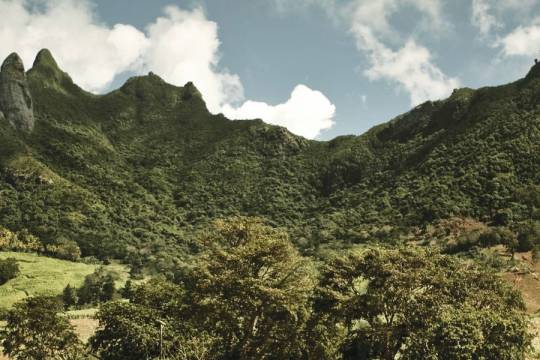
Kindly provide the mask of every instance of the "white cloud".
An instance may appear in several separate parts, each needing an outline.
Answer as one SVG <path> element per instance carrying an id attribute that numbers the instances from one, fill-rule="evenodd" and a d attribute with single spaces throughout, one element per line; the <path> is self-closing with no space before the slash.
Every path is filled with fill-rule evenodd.
<path id="1" fill-rule="evenodd" d="M 408 92 L 412 106 L 428 100 L 440 99 L 449 95 L 453 89 L 459 86 L 459 80 L 445 75 L 433 62 L 432 55 L 428 49 L 417 44 L 415 40 L 411 38 L 407 40 L 403 46 L 396 51 L 393 50 L 382 41 L 395 32 L 388 21 L 391 15 L 400 9 L 404 5 L 410 5 L 415 6 L 433 27 L 443 23 L 441 16 L 441 6 L 438 1 L 398 0 L 384 0 L 375 2 L 362 0 L 356 0 L 347 11 L 350 17 L 350 30 L 356 40 L 357 48 L 367 56 L 371 66 L 363 72 L 371 80 L 386 80 L 398 84 L 399 88 Z"/>
<path id="2" fill-rule="evenodd" d="M 230 114 L 245 115 L 248 108 L 250 116 L 288 127 L 293 132 L 312 138 L 332 125 L 333 106 L 323 94 L 301 86 L 297 87 L 288 102 L 275 106 L 260 103 L 256 110 L 250 106 L 256 103 L 248 101 L 236 111 L 234 106 L 244 100 L 243 87 L 238 76 L 220 68 L 218 25 L 208 19 L 200 8 L 187 11 L 174 6 L 167 7 L 163 15 L 147 26 L 144 32 L 130 25 L 117 24 L 111 27 L 99 22 L 93 13 L 91 0 L 0 0 L 0 13 L 2 17 L 0 24 L 0 57 L 5 57 L 12 51 L 18 52 L 27 66 L 31 64 L 38 50 L 45 47 L 51 50 L 61 67 L 71 75 L 76 83 L 89 91 L 101 92 L 107 89 L 117 75 L 127 72 L 139 74 L 152 71 L 177 86 L 192 80 L 202 93 L 210 112 L 217 113 L 227 108 Z M 322 115 L 313 113 L 314 108 L 322 111 Z M 326 0 L 307 0 L 317 2 Z"/>
<path id="3" fill-rule="evenodd" d="M 343 6 L 341 10 L 342 16 L 354 25 L 360 25 L 370 29 L 375 36 L 389 40 L 393 38 L 399 38 L 400 34 L 395 31 L 390 23 L 390 18 L 401 9 L 408 6 L 417 10 L 421 14 L 415 21 L 420 29 L 436 33 L 446 29 L 446 24 L 442 16 L 443 8 L 441 0 L 380 0 L 376 1 L 368 0 L 354 0 Z"/>
<path id="4" fill-rule="evenodd" d="M 223 105 L 236 102 L 243 99 L 243 89 L 238 76 L 217 69 L 219 61 L 219 47 L 218 28 L 217 23 L 207 20 L 201 8 L 190 11 L 185 11 L 171 5 L 165 9 L 165 16 L 159 18 L 147 27 L 150 46 L 144 55 L 145 69 L 153 71 L 171 83 L 181 86 L 189 81 L 193 81 L 203 95 L 209 110 L 215 113 L 219 112 Z"/>
<path id="5" fill-rule="evenodd" d="M 238 108 L 233 108 L 227 105 L 224 109 L 224 113 L 227 117 L 235 119 L 246 119 L 263 118 L 268 123 L 287 127 L 293 133 L 309 138 L 314 138 L 318 136 L 322 130 L 328 129 L 334 125 L 333 118 L 335 114 L 335 107 L 328 99 L 325 95 L 318 91 L 315 91 L 304 85 L 298 85 L 292 92 L 289 99 L 284 103 L 275 106 L 269 105 L 263 102 L 247 101 Z"/>
<path id="6" fill-rule="evenodd" d="M 509 56 L 536 56 L 540 50 L 540 24 L 534 24 L 526 27 L 520 26 L 502 38 L 498 40 L 497 45 L 501 47 L 504 55 Z"/>
<path id="7" fill-rule="evenodd" d="M 402 35 L 394 29 L 391 23 L 392 17 L 405 7 L 414 8 L 420 15 L 415 19 L 416 31 L 439 34 L 448 30 L 448 25 L 443 16 L 443 0 L 351 0 L 347 1 L 331 0 L 273 0 L 279 11 L 291 11 L 300 9 L 307 6 L 320 6 L 335 18 L 336 16 L 347 24 L 350 31 L 355 37 L 358 50 L 367 56 L 371 66 L 363 72 L 371 80 L 385 80 L 395 83 L 409 94 L 411 103 L 415 105 L 427 100 L 442 98 L 449 95 L 453 89 L 459 85 L 459 80 L 446 76 L 433 62 L 432 55 L 428 49 L 418 45 L 414 39 L 402 39 Z M 402 46 L 394 52 L 389 44 Z"/>
<path id="8" fill-rule="evenodd" d="M 424 47 L 417 45 L 414 40 L 409 40 L 402 48 L 397 51 L 393 51 L 381 45 L 377 51 L 372 51 L 370 56 L 372 65 L 365 73 L 369 79 L 374 80 L 384 79 L 396 82 L 409 93 L 411 105 L 415 106 L 428 100 L 434 100 L 444 98 L 451 94 L 452 90 L 459 87 L 459 80 L 446 76 L 438 67 L 433 64 L 429 50 Z"/>
<path id="9" fill-rule="evenodd" d="M 490 3 L 486 0 L 472 0 L 472 13 L 471 20 L 473 24 L 480 30 L 481 35 L 485 36 L 489 34 L 492 30 L 492 29 L 500 27 L 501 25 L 494 15 L 491 13 L 492 9 Z"/>
<path id="10" fill-rule="evenodd" d="M 529 20 L 534 13 L 533 8 L 538 4 L 538 0 L 472 0 L 471 23 L 479 30 L 480 34 L 484 38 L 491 35 L 497 31 L 506 27 L 510 19 L 515 19 L 522 23 Z"/>
<path id="11" fill-rule="evenodd" d="M 88 3 L 84 1 L 68 1 L 54 0 L 46 3 L 44 11 L 37 11 L 29 6 L 35 2 L 11 1 L 0 1 L 0 13 L 2 17 L 0 24 L 0 57 L 4 57 L 10 52 L 15 51 L 19 53 L 28 67 L 32 62 L 37 50 L 44 47 L 52 49 L 57 57 L 61 66 L 72 75 L 75 81 L 85 88 L 92 91 L 100 91 L 110 84 L 116 75 L 132 69 L 147 46 L 148 42 L 144 34 L 132 26 L 119 24 L 111 28 L 103 25 L 97 24 Z"/>

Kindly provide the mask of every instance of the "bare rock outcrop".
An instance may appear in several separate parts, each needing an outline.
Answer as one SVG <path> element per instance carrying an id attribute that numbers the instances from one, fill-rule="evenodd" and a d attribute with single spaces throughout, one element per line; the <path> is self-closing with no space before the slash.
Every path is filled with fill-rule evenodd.
<path id="1" fill-rule="evenodd" d="M 21 59 L 16 53 L 13 53 L 6 58 L 1 67 L 0 74 L 0 111 L 10 124 L 17 129 L 23 131 L 28 132 L 32 131 L 35 122 L 33 108 L 33 102 L 28 85 L 23 63 Z"/>

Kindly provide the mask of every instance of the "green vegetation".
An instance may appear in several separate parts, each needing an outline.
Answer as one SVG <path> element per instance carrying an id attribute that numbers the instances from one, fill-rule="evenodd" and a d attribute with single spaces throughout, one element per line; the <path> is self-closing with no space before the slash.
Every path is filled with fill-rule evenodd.
<path id="1" fill-rule="evenodd" d="M 115 284 L 119 277 L 117 274 L 106 271 L 102 266 L 93 273 L 86 276 L 82 285 L 76 292 L 77 301 L 79 305 L 83 305 L 90 304 L 95 305 L 102 302 L 106 302 L 112 300 L 116 293 Z M 64 288 L 64 294 L 66 297 L 67 303 L 65 300 L 65 305 L 72 305 L 73 295 L 68 293 L 73 290 L 69 287 Z"/>
<path id="2" fill-rule="evenodd" d="M 527 318 L 524 313 L 525 306 L 519 294 L 495 275 L 477 268 L 464 269 L 465 263 L 428 251 L 408 249 L 392 250 L 375 249 L 361 254 L 352 254 L 339 257 L 329 262 L 323 270 L 315 301 L 317 324 L 326 326 L 327 330 L 322 337 L 327 342 L 314 343 L 322 352 L 337 346 L 342 351 L 344 359 L 454 359 L 519 359 L 528 347 Z"/>
<path id="3" fill-rule="evenodd" d="M 46 339 L 57 330 L 59 335 L 49 348 L 71 357 L 72 331 L 51 298 L 26 296 L 49 295 L 64 300 L 64 309 L 97 304 L 100 327 L 90 341 L 91 351 L 104 360 L 158 358 L 160 330 L 164 326 L 163 349 L 167 356 L 182 359 L 470 359 L 522 359 L 530 341 L 521 296 L 492 273 L 502 268 L 501 260 L 480 249 L 502 245 L 512 254 L 511 264 L 517 251 L 531 251 L 536 262 L 540 241 L 540 63 L 525 78 L 511 84 L 492 88 L 456 90 L 447 100 L 426 103 L 360 136 L 343 136 L 327 142 L 307 140 L 258 120 L 236 122 L 208 112 L 199 92 L 190 82 L 183 87 L 172 86 L 153 74 L 129 79 L 120 89 L 99 97 L 85 92 L 60 70 L 49 52 L 41 52 L 27 77 L 34 108 L 35 126 L 31 132 L 18 132 L 4 120 L 0 120 L 0 251 L 0 259 L 15 258 L 21 274 L 0 287 L 0 303 L 6 307 L 23 298 L 9 314 L 3 349 L 24 359 L 24 351 L 39 351 L 29 357 L 43 358 L 44 344 L 12 345 L 25 327 Z M 128 281 L 125 269 L 118 265 L 96 266 L 119 260 L 130 264 L 130 279 L 153 279 L 138 285 Z M 45 321 L 43 330 L 33 323 L 32 317 Z M 117 300 L 116 289 L 122 289 L 123 300 Z M 119 278 L 111 275 L 111 268 L 118 268 Z"/>
<path id="4" fill-rule="evenodd" d="M 328 142 L 309 141 L 278 127 L 267 125 L 260 121 L 230 121 L 220 115 L 210 115 L 194 86 L 174 87 L 152 74 L 131 79 L 119 89 L 103 96 L 90 95 L 72 83 L 69 77 L 58 69 L 49 53 L 39 57 L 28 75 L 37 125 L 30 134 L 14 133 L 8 124 L 0 124 L 0 170 L 0 225 L 17 234 L 32 234 L 46 253 L 63 258 L 77 258 L 79 248 L 83 256 L 127 259 L 138 272 L 141 267 L 169 275 L 196 247 L 196 240 L 213 219 L 238 215 L 261 216 L 289 231 L 297 246 L 306 254 L 315 254 L 321 245 L 339 246 L 370 242 L 396 242 L 411 235 L 416 229 L 452 217 L 471 217 L 488 224 L 512 227 L 539 217 L 540 160 L 535 156 L 540 150 L 540 117 L 537 102 L 540 80 L 535 70 L 526 78 L 505 86 L 475 90 L 460 89 L 446 100 L 426 103 L 401 116 L 362 135 L 340 137 Z"/>
<path id="5" fill-rule="evenodd" d="M 90 264 L 78 263 L 56 259 L 29 253 L 0 252 L 0 259 L 12 258 L 16 260 L 20 268 L 20 275 L 0 287 L 0 307 L 9 308 L 16 302 L 28 296 L 43 295 L 49 295 L 54 296 L 62 294 L 64 288 L 69 284 L 73 287 L 80 287 L 83 283 L 86 276 L 93 273 L 99 266 Z M 121 287 L 126 280 L 127 276 L 127 271 L 124 266 L 114 264 L 106 266 L 106 270 L 120 274 L 116 287 Z"/>
<path id="6" fill-rule="evenodd" d="M 39 296 L 26 299 L 16 304 L 14 308 L 8 312 L 6 328 L 0 333 L 1 344 L 4 353 L 14 359 L 33 359 L 37 360 L 56 359 L 82 359 L 81 353 L 83 349 L 72 327 L 66 318 L 60 315 L 61 305 L 55 298 Z"/>
<path id="7" fill-rule="evenodd" d="M 13 258 L 8 258 L 4 260 L 0 260 L 0 285 L 4 284 L 8 281 L 12 279 L 13 279 L 19 275 L 20 271 L 17 261 Z"/>
<path id="8" fill-rule="evenodd" d="M 367 249 L 360 252 L 350 251 L 325 259 L 320 266 L 297 253 L 284 233 L 252 219 L 241 218 L 217 223 L 216 230 L 203 241 L 201 252 L 177 274 L 175 283 L 155 279 L 138 287 L 129 302 L 117 301 L 102 305 L 97 314 L 100 326 L 89 343 L 100 358 L 108 360 L 158 358 L 163 350 L 164 358 L 184 359 L 417 359 L 522 359 L 530 343 L 523 301 L 518 293 L 496 276 L 455 258 L 420 249 Z M 162 326 L 164 330 L 162 348 L 159 341 Z"/>

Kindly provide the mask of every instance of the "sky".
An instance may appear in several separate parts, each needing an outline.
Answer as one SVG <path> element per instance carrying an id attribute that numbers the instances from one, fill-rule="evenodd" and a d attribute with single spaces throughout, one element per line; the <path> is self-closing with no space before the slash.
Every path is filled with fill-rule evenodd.
<path id="1" fill-rule="evenodd" d="M 540 0 L 151 0 L 0 0 L 0 58 L 5 57 L 15 50 L 22 57 L 26 67 L 30 67 L 37 52 L 42 48 L 50 49 L 60 66 L 84 89 L 99 94 L 118 88 L 128 77 L 154 72 L 168 82 L 180 86 L 191 80 L 202 93 L 210 111 L 236 120 L 260 118 L 269 123 L 287 127 L 291 132 L 312 139 L 327 140 L 340 135 L 358 135 L 426 101 L 447 98 L 455 88 L 493 86 L 513 81 L 524 76 L 540 53 Z"/>

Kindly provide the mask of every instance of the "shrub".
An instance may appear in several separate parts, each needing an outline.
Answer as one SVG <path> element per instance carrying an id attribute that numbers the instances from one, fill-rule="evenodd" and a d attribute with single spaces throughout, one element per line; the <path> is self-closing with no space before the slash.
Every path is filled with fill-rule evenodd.
<path id="1" fill-rule="evenodd" d="M 94 273 L 87 275 L 82 286 L 77 290 L 78 302 L 80 305 L 91 304 L 95 304 L 112 300 L 116 293 L 116 291 L 114 283 L 116 278 L 115 274 L 106 271 L 102 268 L 98 268 Z"/>
<path id="2" fill-rule="evenodd" d="M 4 260 L 0 260 L 0 285 L 4 284 L 8 281 L 16 277 L 20 272 L 19 266 L 17 262 L 14 258 L 9 258 Z"/>
<path id="3" fill-rule="evenodd" d="M 535 245 L 540 243 L 540 224 L 537 222 L 532 222 L 524 224 L 519 226 L 517 239 L 518 241 L 516 251 L 523 252 L 532 250 Z"/>
<path id="4" fill-rule="evenodd" d="M 80 249 L 76 242 L 74 241 L 63 238 L 60 238 L 55 244 L 47 245 L 46 249 L 48 253 L 54 257 L 65 260 L 76 261 L 80 259 L 81 253 Z"/>

